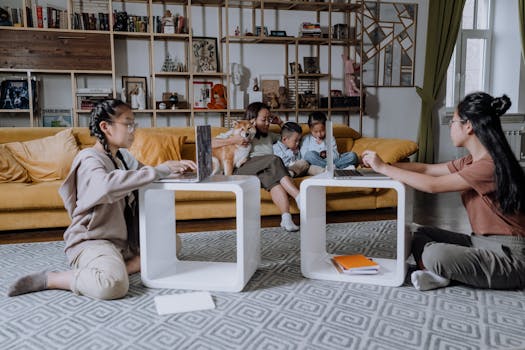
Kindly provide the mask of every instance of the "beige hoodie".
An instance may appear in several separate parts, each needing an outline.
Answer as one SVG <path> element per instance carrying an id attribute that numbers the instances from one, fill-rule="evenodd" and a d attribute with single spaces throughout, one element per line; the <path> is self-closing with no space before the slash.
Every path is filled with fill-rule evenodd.
<path id="1" fill-rule="evenodd" d="M 125 197 L 132 191 L 140 187 L 170 174 L 170 169 L 163 164 L 156 167 L 142 166 L 125 150 L 121 150 L 128 166 L 134 162 L 136 170 L 126 170 L 116 169 L 114 164 L 107 155 L 92 148 L 88 148 L 79 152 L 74 160 L 70 171 L 59 191 L 72 222 L 64 233 L 65 251 L 70 264 L 82 249 L 91 242 L 101 240 L 107 240 L 113 243 L 117 248 L 123 250 L 127 248 L 127 231 L 124 217 Z"/>

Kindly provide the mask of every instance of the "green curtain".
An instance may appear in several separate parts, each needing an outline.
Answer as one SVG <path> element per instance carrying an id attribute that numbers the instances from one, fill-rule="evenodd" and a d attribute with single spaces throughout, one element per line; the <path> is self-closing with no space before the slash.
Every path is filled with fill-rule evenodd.
<path id="1" fill-rule="evenodd" d="M 521 54 L 524 62 L 525 60 L 525 0 L 518 0 L 518 15 L 520 23 L 521 41 Z"/>
<path id="2" fill-rule="evenodd" d="M 429 3 L 429 16 L 428 23 L 424 80 L 422 88 L 418 87 L 416 89 L 422 100 L 421 112 L 418 139 L 419 148 L 418 157 L 419 162 L 434 163 L 434 126 L 438 116 L 433 113 L 437 98 L 444 81 L 457 38 L 458 31 L 460 27 L 465 0 L 452 1 L 448 0 L 431 0 Z"/>

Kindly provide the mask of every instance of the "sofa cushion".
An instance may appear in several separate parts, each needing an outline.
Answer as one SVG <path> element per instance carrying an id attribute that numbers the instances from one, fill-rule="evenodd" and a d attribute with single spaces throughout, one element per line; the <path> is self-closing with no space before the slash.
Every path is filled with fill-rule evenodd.
<path id="1" fill-rule="evenodd" d="M 384 160 L 382 161 L 393 163 L 398 162 L 407 158 L 413 154 L 419 149 L 415 142 L 409 140 L 380 138 L 361 138 L 356 140 L 355 141 L 352 150 L 361 156 L 362 152 L 368 149 L 376 152 Z"/>
<path id="2" fill-rule="evenodd" d="M 30 177 L 33 182 L 52 181 L 65 178 L 68 173 L 74 158 L 79 150 L 75 137 L 73 135 L 71 128 L 59 132 L 55 135 L 33 140 L 22 142 L 12 142 L 5 145 L 17 160 L 27 171 Z"/>
<path id="3" fill-rule="evenodd" d="M 139 129 L 135 134 L 135 138 L 132 145 L 129 150 L 134 155 L 137 160 L 146 165 L 156 166 L 168 160 L 181 160 L 181 150 L 182 146 L 186 140 L 186 136 L 183 136 L 172 134 Z"/>
<path id="4" fill-rule="evenodd" d="M 0 183 L 13 182 L 28 182 L 31 180 L 24 167 L 18 163 L 11 153 L 4 145 L 0 145 Z"/>
<path id="5" fill-rule="evenodd" d="M 55 181 L 24 183 L 6 183 L 1 185 L 2 195 L 2 199 L 0 202 L 0 211 L 11 211 L 37 209 L 63 209 L 64 207 L 63 201 L 59 195 L 58 190 L 62 182 L 60 179 Z"/>

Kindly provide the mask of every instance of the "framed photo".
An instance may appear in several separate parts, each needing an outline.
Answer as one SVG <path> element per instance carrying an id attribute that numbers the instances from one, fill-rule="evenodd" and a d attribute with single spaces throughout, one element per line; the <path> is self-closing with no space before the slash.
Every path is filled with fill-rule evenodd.
<path id="1" fill-rule="evenodd" d="M 43 127 L 72 127 L 72 115 L 71 110 L 67 109 L 42 109 L 42 115 Z"/>
<path id="2" fill-rule="evenodd" d="M 286 37 L 287 35 L 286 31 L 283 31 L 273 30 L 270 32 L 270 36 L 277 37 Z"/>
<path id="3" fill-rule="evenodd" d="M 291 62 L 289 63 L 290 69 L 290 74 L 294 75 L 296 73 L 295 71 L 295 62 Z M 298 71 L 297 73 L 299 74 L 303 73 L 303 71 L 302 67 L 300 63 L 297 64 Z"/>
<path id="4" fill-rule="evenodd" d="M 261 26 L 256 26 L 256 34 L 254 35 L 259 36 L 261 35 Z M 263 36 L 268 36 L 268 27 L 264 26 Z"/>
<path id="5" fill-rule="evenodd" d="M 147 109 L 146 103 L 148 94 L 147 85 L 147 77 L 129 76 L 122 76 L 122 86 L 125 93 L 126 102 L 130 105 L 132 109 Z"/>
<path id="6" fill-rule="evenodd" d="M 279 86 L 285 86 L 284 75 L 260 75 L 260 89 L 262 93 L 263 97 L 263 102 L 269 105 L 273 98 L 279 97 Z"/>
<path id="7" fill-rule="evenodd" d="M 29 109 L 29 94 L 28 83 L 27 79 L 21 79 L 19 80 L 5 80 L 1 82 L 0 87 L 0 109 Z M 33 107 L 36 108 L 37 100 L 37 85 L 35 80 L 31 80 L 32 89 L 33 95 Z"/>
<path id="8" fill-rule="evenodd" d="M 211 102 L 211 93 L 213 82 L 201 81 L 193 81 L 193 107 L 196 109 L 208 109 L 207 105 Z"/>
<path id="9" fill-rule="evenodd" d="M 316 74 L 320 73 L 319 62 L 319 57 L 303 57 L 304 72 L 308 74 Z"/>
<path id="10" fill-rule="evenodd" d="M 217 38 L 211 37 L 194 37 L 192 44 L 193 66 L 193 72 L 218 72 L 219 65 L 218 58 L 218 53 Z"/>

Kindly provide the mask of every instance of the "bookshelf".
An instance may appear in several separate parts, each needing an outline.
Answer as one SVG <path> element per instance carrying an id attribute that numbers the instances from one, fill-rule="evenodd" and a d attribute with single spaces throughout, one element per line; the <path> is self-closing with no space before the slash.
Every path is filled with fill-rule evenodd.
<path id="1" fill-rule="evenodd" d="M 73 126 L 87 126 L 89 118 L 86 102 L 82 109 L 81 97 L 94 101 L 103 95 L 121 98 L 129 77 L 143 80 L 145 99 L 142 109 L 135 111 L 140 125 L 146 127 L 205 124 L 230 125 L 232 120 L 240 118 L 249 101 L 252 79 L 259 78 L 265 102 L 272 103 L 273 109 L 289 120 L 304 121 L 310 111 L 321 110 L 329 116 L 340 116 L 350 125 L 350 115 L 357 115 L 360 130 L 364 111 L 364 97 L 354 98 L 353 105 L 335 104 L 331 94 L 343 91 L 343 75 L 339 55 L 344 55 L 359 63 L 362 52 L 357 16 L 361 15 L 362 1 L 354 0 L 343 3 L 270 0 L 8 0 L 0 6 L 12 13 L 16 8 L 17 19 L 13 26 L 0 26 L 1 80 L 16 75 L 28 81 L 38 81 L 38 104 L 27 109 L 0 109 L 0 122 L 7 116 L 26 122 L 23 126 L 42 126 L 41 109 L 71 109 Z M 201 90 L 209 83 L 225 85 L 229 106 L 221 109 L 203 108 L 209 101 L 210 89 Z M 233 67 L 236 63 L 243 71 L 243 82 L 235 86 Z M 305 19 L 298 25 L 289 25 L 290 14 Z M 319 66 L 317 70 L 302 71 L 298 66 L 306 64 Z M 53 90 L 62 91 L 62 97 L 50 102 Z M 175 108 L 165 98 L 175 94 L 178 101 Z M 255 61 L 266 54 L 274 63 Z M 282 86 L 287 89 L 275 93 L 275 99 L 269 92 Z M 340 36 L 341 25 L 348 33 Z M 209 61 L 203 62 L 204 50 Z M 206 95 L 208 100 L 199 100 Z M 52 81 L 59 89 L 52 87 Z"/>

